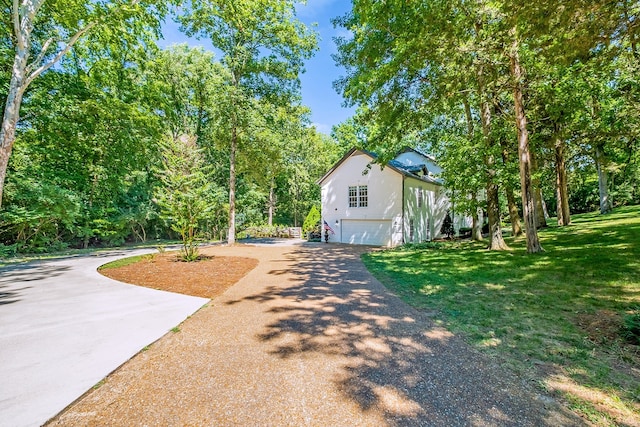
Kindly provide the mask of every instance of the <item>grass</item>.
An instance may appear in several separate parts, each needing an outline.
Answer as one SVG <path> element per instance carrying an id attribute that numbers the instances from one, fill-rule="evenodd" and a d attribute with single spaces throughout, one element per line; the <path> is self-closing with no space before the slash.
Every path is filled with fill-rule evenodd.
<path id="1" fill-rule="evenodd" d="M 148 259 L 152 260 L 157 254 L 142 254 L 144 255 L 139 255 L 120 259 L 107 263 L 99 267 L 98 270 L 104 270 L 122 267 L 137 263 L 137 262 Z"/>
<path id="2" fill-rule="evenodd" d="M 576 215 L 570 227 L 551 226 L 539 233 L 545 252 L 528 256 L 524 239 L 506 239 L 512 250 L 504 252 L 487 251 L 483 243 L 467 242 L 428 243 L 367 254 L 362 258 L 370 271 L 407 302 L 418 308 L 438 312 L 438 320 L 452 331 L 464 337 L 469 343 L 496 358 L 522 376 L 538 381 L 544 387 L 562 395 L 570 407 L 592 422 L 601 425 L 613 425 L 633 419 L 640 423 L 640 348 L 624 341 L 621 330 L 624 318 L 640 305 L 640 206 L 619 208 L 609 215 L 592 214 Z"/>

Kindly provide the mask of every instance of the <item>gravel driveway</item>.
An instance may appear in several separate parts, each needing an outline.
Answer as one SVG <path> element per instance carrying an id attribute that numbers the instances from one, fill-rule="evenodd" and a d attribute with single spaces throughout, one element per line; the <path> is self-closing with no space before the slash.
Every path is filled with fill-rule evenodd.
<path id="1" fill-rule="evenodd" d="M 127 425 L 342 426 L 473 426 L 496 425 L 505 426 L 584 425 L 583 421 L 475 351 L 433 321 L 427 314 L 417 312 L 395 297 L 367 272 L 359 258 L 365 248 L 327 244 L 309 244 L 294 246 L 255 246 L 217 247 L 212 250 L 220 255 L 257 257 L 259 265 L 243 279 L 182 324 L 179 332 L 171 333 L 121 367 L 100 387 L 90 392 L 50 424 L 55 425 Z"/>

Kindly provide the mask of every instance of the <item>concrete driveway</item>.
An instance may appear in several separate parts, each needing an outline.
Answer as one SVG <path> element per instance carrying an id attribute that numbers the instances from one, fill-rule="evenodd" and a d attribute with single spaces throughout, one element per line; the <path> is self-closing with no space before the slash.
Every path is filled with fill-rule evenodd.
<path id="1" fill-rule="evenodd" d="M 209 300 L 124 284 L 107 278 L 96 272 L 97 266 L 116 259 L 154 250 L 104 252 L 92 255 L 35 262 L 0 269 L 0 426 L 39 426 L 63 409 L 146 346 L 157 340 L 205 304 Z"/>

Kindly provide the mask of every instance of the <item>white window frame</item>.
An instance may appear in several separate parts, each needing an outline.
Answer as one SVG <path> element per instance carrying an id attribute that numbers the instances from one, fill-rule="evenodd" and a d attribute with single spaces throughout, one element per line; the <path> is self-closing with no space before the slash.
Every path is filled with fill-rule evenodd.
<path id="1" fill-rule="evenodd" d="M 356 185 L 354 186 L 348 186 L 348 206 L 351 208 L 364 208 L 368 207 L 368 185 Z"/>

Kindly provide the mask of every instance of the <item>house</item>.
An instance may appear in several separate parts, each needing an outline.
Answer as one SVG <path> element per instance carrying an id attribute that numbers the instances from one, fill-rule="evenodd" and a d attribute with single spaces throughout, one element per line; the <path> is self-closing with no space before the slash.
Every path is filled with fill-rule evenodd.
<path id="1" fill-rule="evenodd" d="M 404 243 L 428 241 L 438 236 L 444 219 L 450 206 L 442 184 L 437 175 L 442 171 L 431 157 L 410 148 L 406 148 L 384 167 L 375 163 L 376 155 L 364 150 L 352 149 L 325 174 L 318 182 L 321 187 L 321 213 L 323 221 L 330 227 L 333 233 L 329 232 L 329 242 L 335 242 L 393 247 Z"/>

